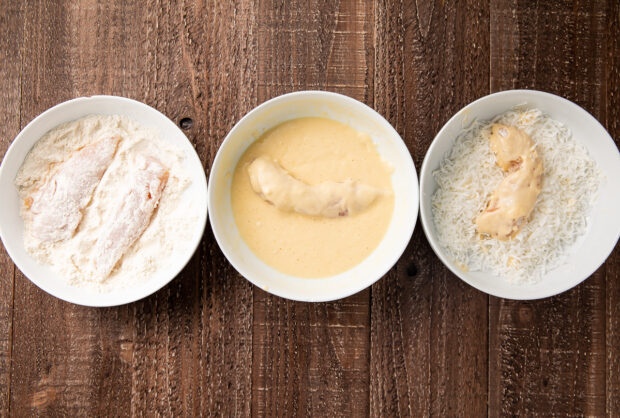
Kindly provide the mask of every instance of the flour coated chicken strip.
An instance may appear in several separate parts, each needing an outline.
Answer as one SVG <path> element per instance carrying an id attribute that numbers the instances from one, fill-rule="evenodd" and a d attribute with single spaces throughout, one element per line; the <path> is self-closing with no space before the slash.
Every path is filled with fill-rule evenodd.
<path id="1" fill-rule="evenodd" d="M 83 210 L 89 204 L 94 191 L 113 158 L 120 138 L 114 137 L 100 140 L 86 146 L 75 152 L 64 162 L 58 166 L 55 174 L 25 202 L 33 215 L 31 231 L 33 236 L 45 242 L 53 242 L 71 238 L 78 226 L 83 216 Z"/>
<path id="2" fill-rule="evenodd" d="M 107 277 L 125 253 L 142 234 L 149 224 L 153 213 L 158 204 L 168 178 L 168 171 L 157 159 L 149 157 L 138 158 L 136 169 L 127 180 L 127 185 L 116 205 L 113 216 L 109 220 L 102 228 L 102 234 L 95 243 L 94 260 L 97 275 L 101 278 Z"/>
<path id="3" fill-rule="evenodd" d="M 266 157 L 262 156 L 255 159 L 248 167 L 248 172 L 253 190 L 263 199 L 284 211 L 291 211 L 312 216 L 321 216 L 331 218 L 352 215 L 362 211 L 372 204 L 374 200 L 385 193 L 381 189 L 349 180 L 342 182 L 327 181 L 316 185 L 309 185 L 293 177 L 275 162 Z"/>

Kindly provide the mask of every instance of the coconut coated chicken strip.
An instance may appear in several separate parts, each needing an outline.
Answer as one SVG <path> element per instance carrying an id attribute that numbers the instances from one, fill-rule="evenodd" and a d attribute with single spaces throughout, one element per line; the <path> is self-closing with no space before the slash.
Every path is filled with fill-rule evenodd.
<path id="1" fill-rule="evenodd" d="M 248 167 L 248 172 L 253 190 L 263 199 L 284 211 L 292 211 L 306 215 L 332 218 L 342 216 L 349 216 L 362 211 L 372 204 L 375 199 L 385 193 L 378 188 L 348 180 L 343 182 L 335 182 L 329 181 L 314 185 L 309 185 L 293 177 L 275 162 L 268 158 L 261 156 L 254 160 Z"/>
<path id="2" fill-rule="evenodd" d="M 136 168 L 127 182 L 127 186 L 117 203 L 114 214 L 102 228 L 102 234 L 98 239 L 95 245 L 94 256 L 94 262 L 97 276 L 101 278 L 107 277 L 125 253 L 142 234 L 149 224 L 153 213 L 158 204 L 168 178 L 168 171 L 161 163 L 152 157 L 138 159 Z"/>
<path id="3" fill-rule="evenodd" d="M 490 138 L 491 148 L 496 156 L 498 166 L 509 173 L 492 194 L 485 208 L 475 220 L 479 234 L 484 237 L 490 237 L 502 240 L 507 240 L 514 237 L 523 227 L 534 207 L 542 187 L 543 166 L 542 161 L 535 148 L 535 144 L 527 134 L 515 127 L 499 124 L 495 124 L 492 128 L 492 134 Z"/>
<path id="4" fill-rule="evenodd" d="M 89 203 L 95 189 L 113 158 L 120 138 L 106 138 L 86 146 L 77 151 L 64 162 L 59 165 L 55 174 L 39 189 L 26 202 L 33 216 L 31 234 L 42 241 L 49 242 L 58 241 L 70 238 L 78 226 L 83 216 L 83 210 Z"/>

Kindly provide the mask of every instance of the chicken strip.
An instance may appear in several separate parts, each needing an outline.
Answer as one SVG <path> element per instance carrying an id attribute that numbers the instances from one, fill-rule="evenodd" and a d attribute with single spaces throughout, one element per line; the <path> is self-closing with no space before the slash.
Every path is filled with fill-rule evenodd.
<path id="1" fill-rule="evenodd" d="M 70 238 L 78 226 L 83 216 L 83 210 L 89 203 L 95 189 L 113 158 L 120 138 L 115 137 L 103 139 L 83 147 L 58 166 L 56 173 L 26 201 L 33 215 L 31 229 L 32 235 L 44 242 L 52 242 Z"/>
<path id="2" fill-rule="evenodd" d="M 475 220 L 479 234 L 484 237 L 490 237 L 502 240 L 507 240 L 514 237 L 522 228 L 533 210 L 542 187 L 543 166 L 542 161 L 535 148 L 535 144 L 527 134 L 515 127 L 497 124 L 492 127 L 492 134 L 490 138 L 491 148 L 496 156 L 498 166 L 509 173 L 492 194 L 486 207 Z"/>
<path id="3" fill-rule="evenodd" d="M 263 199 L 284 211 L 292 211 L 307 215 L 328 217 L 329 218 L 352 215 L 362 211 L 374 202 L 384 192 L 378 188 L 348 180 L 341 182 L 328 181 L 317 185 L 312 186 L 294 178 L 275 162 L 268 158 L 261 156 L 248 165 L 248 172 L 253 190 Z"/>
<path id="4" fill-rule="evenodd" d="M 108 276 L 125 253 L 142 234 L 149 224 L 153 213 L 158 204 L 168 178 L 168 171 L 155 159 L 151 157 L 140 157 L 137 162 L 137 166 L 131 177 L 127 179 L 127 186 L 117 203 L 114 214 L 102 228 L 102 234 L 96 242 L 94 252 L 94 262 L 97 276 L 102 279 Z"/>

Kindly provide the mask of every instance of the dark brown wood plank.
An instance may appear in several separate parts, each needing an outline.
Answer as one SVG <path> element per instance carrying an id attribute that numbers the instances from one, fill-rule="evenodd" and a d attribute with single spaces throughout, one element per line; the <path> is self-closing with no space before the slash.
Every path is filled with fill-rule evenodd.
<path id="1" fill-rule="evenodd" d="M 340 1 L 336 0 L 289 1 L 263 0 L 259 2 L 257 13 L 258 47 L 259 101 L 263 101 L 281 94 L 301 90 L 330 90 L 350 96 L 368 104 L 372 104 L 373 72 L 374 68 L 373 31 L 373 10 L 372 5 L 360 0 Z"/>
<path id="2" fill-rule="evenodd" d="M 363 416 L 368 414 L 368 295 L 367 291 L 337 302 L 311 304 L 290 302 L 270 295 L 259 289 L 255 289 L 254 321 L 253 409 L 253 416 Z"/>
<path id="3" fill-rule="evenodd" d="M 103 310 L 83 308 L 62 302 L 44 293 L 33 285 L 18 270 L 16 281 L 14 344 L 16 348 L 12 367 L 13 387 L 10 407 L 19 414 L 71 415 L 88 414 L 93 415 L 103 410 L 122 415 L 130 412 L 132 357 L 129 350 L 133 340 L 131 309 L 126 308 Z M 129 58 L 137 52 L 128 48 L 121 54 L 115 51 L 113 37 L 119 35 L 111 21 L 138 29 L 142 27 L 137 11 L 124 17 L 119 7 L 101 11 L 94 2 L 81 7 L 71 2 L 42 2 L 30 7 L 24 6 L 24 44 L 23 111 L 22 126 L 48 107 L 67 99 L 82 95 L 101 93 L 123 93 L 124 84 L 132 81 L 123 74 L 136 74 L 136 68 Z M 117 43 L 117 47 L 127 46 L 126 39 Z M 103 406 L 99 401 L 100 397 L 108 403 Z"/>
<path id="4" fill-rule="evenodd" d="M 250 406 L 252 287 L 231 271 L 209 232 L 187 268 L 170 285 L 145 300 L 119 308 L 93 309 L 66 304 L 40 291 L 19 273 L 16 279 L 12 407 L 18 414 L 77 416 L 154 414 L 167 415 L 211 413 L 226 415 L 248 415 Z M 210 163 L 219 144 L 234 122 L 255 104 L 252 44 L 252 8 L 249 3 L 189 2 L 176 5 L 154 1 L 144 5 L 122 2 L 103 4 L 93 2 L 40 2 L 24 9 L 24 64 L 22 125 L 50 106 L 71 97 L 94 94 L 116 94 L 136 98 L 159 109 L 175 121 L 187 116 L 194 120 L 193 126 L 186 131 L 206 166 Z"/>
<path id="5" fill-rule="evenodd" d="M 620 247 L 617 245 L 605 265 L 607 281 L 606 294 L 606 406 L 606 415 L 610 417 L 620 416 Z M 613 132 L 614 138 L 619 138 L 620 132 L 618 128 L 617 118 Z M 620 106 L 616 98 L 614 100 L 616 106 Z"/>
<path id="6" fill-rule="evenodd" d="M 489 410 L 492 416 L 517 415 L 531 416 L 549 414 L 602 416 L 605 412 L 605 282 L 613 279 L 603 266 L 591 277 L 575 289 L 558 296 L 539 301 L 523 302 L 490 298 L 490 348 Z M 491 9 L 491 79 L 493 91 L 515 88 L 530 88 L 553 92 L 576 102 L 602 121 L 606 120 L 605 72 L 607 55 L 607 5 L 605 1 L 579 2 L 531 2 L 506 0 L 493 3 Z"/>
<path id="7" fill-rule="evenodd" d="M 412 242 L 394 269 L 372 288 L 371 343 L 371 382 L 370 411 L 372 416 L 481 416 L 487 411 L 487 296 L 464 284 L 444 267 L 434 254 L 424 237 L 421 225 L 417 225 Z M 375 106 L 397 129 L 407 144 L 418 170 L 434 136 L 445 122 L 464 105 L 489 92 L 489 18 L 488 3 L 481 1 L 470 1 L 465 3 L 412 1 L 401 2 L 379 1 L 376 6 L 376 43 Z"/>
<path id="8" fill-rule="evenodd" d="M 616 246 L 605 265 L 606 275 L 606 355 L 607 362 L 606 373 L 606 414 L 610 417 L 620 416 L 620 246 Z M 609 1 L 607 11 L 607 65 L 606 69 L 607 99 L 607 120 L 606 127 L 619 148 L 620 146 L 620 1 Z"/>
<path id="9" fill-rule="evenodd" d="M 20 125 L 20 117 L 21 93 L 20 89 L 22 36 L 23 29 L 20 6 L 14 2 L 2 2 L 0 6 L 0 66 L 0 90 L 2 94 L 0 101 L 0 155 L 4 156 L 9 145 L 18 132 Z M 14 274 L 14 265 L 1 244 L 0 247 L 0 416 L 9 416 L 10 368 L 12 349 L 12 337 Z"/>
<path id="10" fill-rule="evenodd" d="M 340 301 L 311 304 L 294 302 L 270 295 L 255 287 L 254 292 L 254 325 L 252 391 L 252 416 L 362 416 L 368 414 L 369 310 L 369 290 Z M 325 89 L 345 94 L 372 105 L 373 67 L 373 6 L 362 1 L 280 1 L 261 1 L 258 6 L 257 15 L 259 102 L 287 92 L 308 89 Z"/>
<path id="11" fill-rule="evenodd" d="M 153 398 L 169 405 L 163 413 L 195 415 L 210 413 L 226 416 L 245 416 L 249 414 L 251 397 L 252 295 L 251 286 L 234 272 L 221 253 L 208 227 L 192 265 L 165 290 L 155 295 L 163 298 L 168 310 L 161 313 L 163 323 L 167 323 L 167 333 L 149 329 L 143 337 L 146 342 L 155 340 L 168 341 L 168 347 L 159 348 L 150 344 L 141 346 L 145 350 L 133 354 L 141 362 L 133 365 L 136 371 L 149 370 L 154 359 L 165 358 L 171 365 L 159 384 L 155 375 L 152 380 L 160 392 Z M 223 138 L 237 120 L 255 105 L 255 63 L 253 29 L 254 21 L 252 4 L 243 1 L 235 3 L 213 1 L 205 3 L 189 1 L 177 7 L 166 5 L 155 23 L 159 29 L 157 45 L 162 48 L 160 60 L 162 79 L 157 81 L 154 92 L 163 102 L 157 106 L 176 122 L 186 117 L 192 118 L 194 124 L 186 132 L 196 148 L 205 166 L 209 166 Z M 143 395 L 132 399 L 132 410 L 147 411 L 151 408 L 150 386 L 139 386 L 134 392 Z M 143 312 L 148 321 L 153 321 L 152 314 Z M 140 320 L 135 327 L 139 331 L 143 326 Z"/>

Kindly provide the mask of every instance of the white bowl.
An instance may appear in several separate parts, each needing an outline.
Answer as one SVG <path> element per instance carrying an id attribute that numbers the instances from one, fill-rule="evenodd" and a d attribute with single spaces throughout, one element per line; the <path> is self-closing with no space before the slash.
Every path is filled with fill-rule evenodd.
<path id="1" fill-rule="evenodd" d="M 513 299 L 538 299 L 558 294 L 575 286 L 590 276 L 607 258 L 615 246 L 620 234 L 620 166 L 620 155 L 614 142 L 600 123 L 581 107 L 557 95 L 531 90 L 511 90 L 485 96 L 466 106 L 448 121 L 438 133 L 426 154 L 421 170 L 420 190 L 421 220 L 426 235 L 434 251 L 444 264 L 458 277 L 475 288 L 495 296 Z M 464 272 L 448 257 L 438 240 L 431 210 L 431 198 L 437 187 L 432 174 L 439 166 L 441 160 L 451 148 L 464 127 L 476 119 L 488 120 L 517 106 L 522 107 L 539 108 L 552 118 L 565 124 L 571 131 L 575 139 L 586 147 L 590 155 L 597 163 L 605 178 L 600 187 L 597 200 L 589 217 L 590 226 L 587 233 L 569 251 L 566 263 L 544 275 L 538 283 L 525 285 L 513 284 L 502 278 L 487 272 L 475 271 Z"/>
<path id="2" fill-rule="evenodd" d="M 209 180 L 209 202 L 210 222 L 217 241 L 226 257 L 238 272 L 254 284 L 273 294 L 293 300 L 317 302 L 333 300 L 349 296 L 366 288 L 382 277 L 396 262 L 403 252 L 410 239 L 416 222 L 418 210 L 418 185 L 416 171 L 409 152 L 399 135 L 387 121 L 371 108 L 351 98 L 339 94 L 319 91 L 302 91 L 277 97 L 258 106 L 239 121 L 226 137 L 217 154 L 212 167 Z M 395 206 L 391 222 L 383 239 L 374 252 L 356 267 L 335 276 L 314 279 L 300 278 L 282 273 L 272 268 L 259 259 L 249 248 L 240 236 L 231 210 L 230 193 L 232 174 L 242 154 L 265 131 L 283 122 L 300 117 L 324 117 L 339 121 L 370 135 L 382 157 L 394 166 L 392 181 L 395 197 Z"/>
<path id="3" fill-rule="evenodd" d="M 207 190 L 206 177 L 201 163 L 192 145 L 184 134 L 173 122 L 160 112 L 145 104 L 127 98 L 112 96 L 94 96 L 73 99 L 57 105 L 45 111 L 29 123 L 16 137 L 9 148 L 0 167 L 0 194 L 2 198 L 2 211 L 0 215 L 0 236 L 9 255 L 20 270 L 38 287 L 52 295 L 69 302 L 89 306 L 113 306 L 132 302 L 152 294 L 171 281 L 188 262 L 200 242 L 206 224 L 207 212 Z M 125 115 L 148 127 L 158 130 L 162 140 L 168 141 L 186 154 L 185 166 L 193 182 L 183 195 L 183 199 L 193 199 L 199 212 L 195 230 L 191 239 L 191 245 L 182 253 L 174 254 L 166 269 L 157 272 L 146 282 L 136 287 L 108 293 L 95 293 L 83 288 L 71 286 L 54 272 L 49 266 L 38 264 L 26 251 L 23 244 L 23 222 L 19 214 L 19 198 L 14 182 L 17 173 L 31 147 L 48 131 L 63 123 L 75 120 L 91 114 L 116 115 Z"/>

